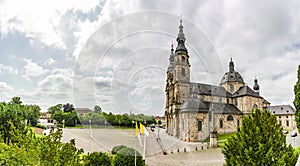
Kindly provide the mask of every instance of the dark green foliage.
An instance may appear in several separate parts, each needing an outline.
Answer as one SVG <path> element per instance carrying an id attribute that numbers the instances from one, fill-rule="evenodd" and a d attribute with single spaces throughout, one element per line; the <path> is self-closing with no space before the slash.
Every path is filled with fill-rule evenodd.
<path id="1" fill-rule="evenodd" d="M 277 122 L 276 117 L 266 110 L 262 111 L 256 108 L 249 116 L 243 116 L 242 126 L 238 131 L 235 136 L 229 138 L 227 143 L 222 151 L 225 157 L 226 165 L 278 165 L 295 165 L 299 154 L 294 153 L 294 150 L 291 145 L 287 146 L 286 142 L 286 138 L 282 131 L 281 126 Z"/>
<path id="2" fill-rule="evenodd" d="M 85 157 L 84 162 L 86 166 L 111 166 L 111 158 L 107 153 L 99 152 L 94 152 L 89 154 Z"/>
<path id="3" fill-rule="evenodd" d="M 136 156 L 136 160 L 137 166 L 144 166 L 145 164 L 140 153 L 134 149 L 129 147 L 125 148 L 122 148 L 119 152 L 118 150 L 117 154 L 114 156 L 112 164 L 114 166 L 134 166 L 135 164 L 135 154 Z"/>
<path id="4" fill-rule="evenodd" d="M 94 110 L 94 112 L 99 113 L 103 112 L 102 111 L 101 107 L 99 105 L 95 105 Z"/>
<path id="5" fill-rule="evenodd" d="M 300 130 L 300 64 L 298 67 L 297 79 L 298 79 L 295 85 L 294 86 L 294 91 L 295 97 L 294 102 L 293 102 L 296 109 L 295 118 L 298 130 L 299 128 Z"/>
<path id="6" fill-rule="evenodd" d="M 117 152 L 125 148 L 128 148 L 124 145 L 121 145 L 113 147 L 112 152 L 112 154 L 117 154 Z"/>

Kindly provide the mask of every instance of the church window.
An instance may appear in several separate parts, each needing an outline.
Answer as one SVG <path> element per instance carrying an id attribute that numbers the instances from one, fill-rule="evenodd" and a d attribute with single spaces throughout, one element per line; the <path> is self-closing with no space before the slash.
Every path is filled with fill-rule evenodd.
<path id="1" fill-rule="evenodd" d="M 185 58 L 186 57 L 182 56 L 182 62 L 185 62 Z"/>
<path id="2" fill-rule="evenodd" d="M 230 92 L 233 93 L 234 91 L 234 87 L 231 83 L 230 85 Z"/>
<path id="3" fill-rule="evenodd" d="M 257 104 L 253 104 L 253 109 L 256 109 L 258 107 Z"/>
<path id="4" fill-rule="evenodd" d="M 198 130 L 199 132 L 202 131 L 202 121 L 198 121 Z"/>
<path id="5" fill-rule="evenodd" d="M 289 126 L 289 121 L 287 119 L 286 124 L 286 126 Z"/>
<path id="6" fill-rule="evenodd" d="M 185 69 L 183 67 L 181 71 L 182 76 L 185 76 Z"/>
<path id="7" fill-rule="evenodd" d="M 278 117 L 281 118 L 281 116 Z"/>
<path id="8" fill-rule="evenodd" d="M 227 121 L 233 121 L 233 117 L 234 116 L 231 115 L 227 116 Z"/>
<path id="9" fill-rule="evenodd" d="M 227 98 L 227 102 L 229 105 L 229 98 Z"/>
<path id="10" fill-rule="evenodd" d="M 219 103 L 222 103 L 222 97 L 219 97 Z"/>
<path id="11" fill-rule="evenodd" d="M 237 126 L 240 126 L 240 120 L 238 118 L 237 122 Z"/>
<path id="12" fill-rule="evenodd" d="M 236 107 L 238 104 L 238 100 L 237 99 L 234 100 L 235 102 Z"/>
<path id="13" fill-rule="evenodd" d="M 218 124 L 220 124 L 220 128 L 223 128 L 223 121 L 224 120 L 220 119 L 220 123 Z"/>
<path id="14" fill-rule="evenodd" d="M 288 118 L 288 115 L 285 117 Z"/>
<path id="15" fill-rule="evenodd" d="M 208 113 L 209 121 L 213 120 L 212 119 L 212 111 L 209 111 Z"/>

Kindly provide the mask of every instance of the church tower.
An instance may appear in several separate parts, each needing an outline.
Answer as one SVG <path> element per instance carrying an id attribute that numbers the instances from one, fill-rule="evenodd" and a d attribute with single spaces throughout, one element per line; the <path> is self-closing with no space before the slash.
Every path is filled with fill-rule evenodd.
<path id="1" fill-rule="evenodd" d="M 231 57 L 231 59 L 229 63 L 229 71 L 224 74 L 221 81 L 220 86 L 224 87 L 226 90 L 232 94 L 234 94 L 239 88 L 244 86 L 245 84 L 242 77 L 241 76 L 238 72 L 234 70 L 234 63 Z"/>
<path id="2" fill-rule="evenodd" d="M 188 100 L 190 92 L 189 93 L 190 81 L 190 67 L 188 51 L 185 45 L 185 35 L 183 31 L 182 19 L 180 19 L 179 32 L 177 38 L 177 45 L 174 53 L 173 43 L 171 46 L 171 52 L 169 60 L 169 64 L 167 72 L 166 91 L 166 101 L 165 114 L 167 126 L 167 133 L 174 136 L 179 137 L 179 118 L 178 114 L 181 109 L 182 104 Z"/>
<path id="3" fill-rule="evenodd" d="M 177 46 L 175 51 L 174 62 L 174 72 L 175 92 L 176 93 L 175 100 L 176 100 L 178 104 L 183 104 L 188 99 L 189 95 L 190 75 L 190 67 L 188 51 L 186 47 L 185 46 L 185 35 L 183 32 L 182 18 L 180 21 L 179 31 L 177 39 Z"/>

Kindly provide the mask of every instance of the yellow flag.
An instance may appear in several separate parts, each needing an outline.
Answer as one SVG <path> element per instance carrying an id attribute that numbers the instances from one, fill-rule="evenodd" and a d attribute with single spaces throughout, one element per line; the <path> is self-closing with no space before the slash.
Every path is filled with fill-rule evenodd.
<path id="1" fill-rule="evenodd" d="M 136 126 L 135 135 L 138 136 L 138 126 L 136 121 Z"/>
<path id="2" fill-rule="evenodd" d="M 143 126 L 140 122 L 140 133 L 143 134 L 144 134 L 144 124 Z"/>

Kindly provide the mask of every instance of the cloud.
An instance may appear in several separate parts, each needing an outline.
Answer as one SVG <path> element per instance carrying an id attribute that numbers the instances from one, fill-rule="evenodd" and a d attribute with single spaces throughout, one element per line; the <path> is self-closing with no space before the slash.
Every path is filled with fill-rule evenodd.
<path id="1" fill-rule="evenodd" d="M 27 63 L 26 64 L 24 68 L 25 72 L 23 75 L 23 77 L 29 81 L 30 81 L 31 76 L 32 77 L 37 77 L 45 74 L 49 72 L 49 70 L 45 69 L 37 64 L 37 63 L 31 61 L 33 60 L 29 59 L 25 59 L 23 60 Z"/>
<path id="2" fill-rule="evenodd" d="M 9 85 L 5 82 L 0 82 L 0 86 L 1 100 L 10 101 L 10 99 L 14 96 L 10 96 L 15 92 L 15 89 L 11 86 Z"/>
<path id="3" fill-rule="evenodd" d="M 49 65 L 49 66 L 54 64 L 58 61 L 54 60 L 56 59 L 50 58 L 43 64 L 48 65 Z"/>
<path id="4" fill-rule="evenodd" d="M 16 69 L 11 66 L 7 66 L 1 63 L 0 64 L 0 73 L 1 75 L 6 74 L 18 74 L 18 69 Z"/>

